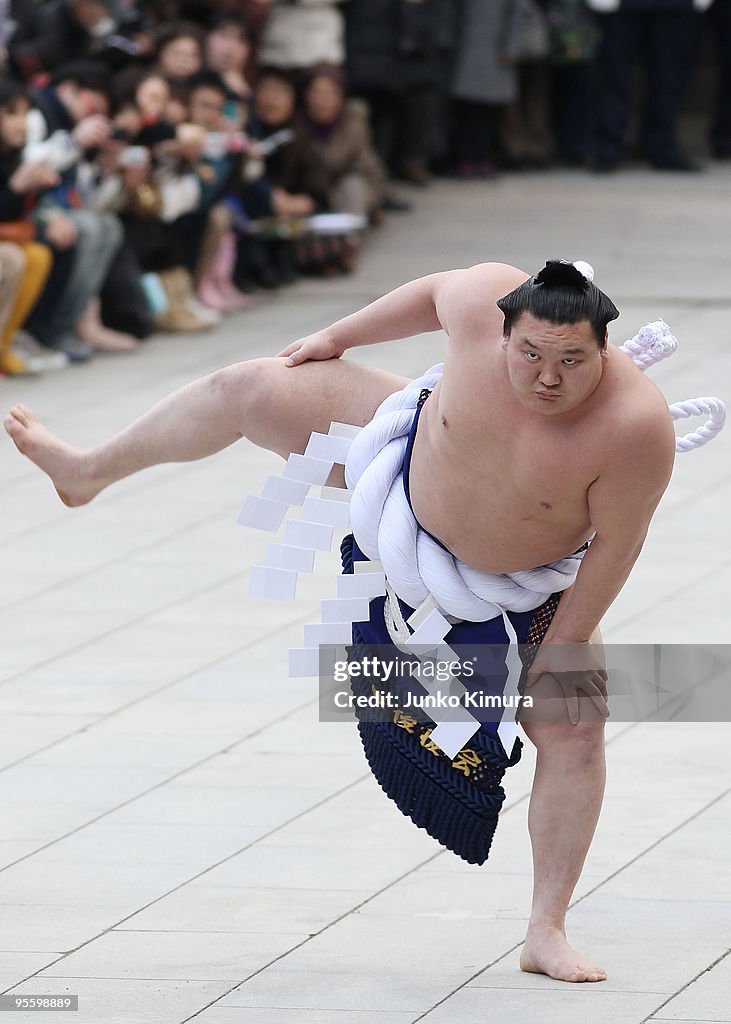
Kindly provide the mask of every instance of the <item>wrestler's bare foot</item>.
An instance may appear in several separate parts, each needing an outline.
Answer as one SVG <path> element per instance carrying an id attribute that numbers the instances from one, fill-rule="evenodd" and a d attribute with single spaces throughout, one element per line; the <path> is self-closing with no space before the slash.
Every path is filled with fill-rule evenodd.
<path id="1" fill-rule="evenodd" d="M 18 404 L 12 407 L 4 422 L 5 429 L 21 452 L 49 475 L 62 501 L 70 507 L 86 504 L 97 494 L 101 487 L 90 480 L 86 465 L 85 453 L 66 444 L 54 436 L 26 406 Z"/>
<path id="2" fill-rule="evenodd" d="M 545 974 L 554 979 L 569 982 L 597 982 L 606 980 L 607 975 L 604 970 L 594 965 L 587 959 L 574 951 L 560 928 L 551 926 L 532 926 L 528 929 L 520 960 L 520 968 L 525 972 Z"/>

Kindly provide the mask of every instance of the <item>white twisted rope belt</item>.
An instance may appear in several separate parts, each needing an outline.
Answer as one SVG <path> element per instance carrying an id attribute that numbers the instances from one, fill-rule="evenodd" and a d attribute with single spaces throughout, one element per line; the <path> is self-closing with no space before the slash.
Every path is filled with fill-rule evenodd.
<path id="1" fill-rule="evenodd" d="M 436 387 L 444 367 L 438 363 L 417 380 L 385 400 L 365 428 L 333 422 L 327 435 L 312 433 L 304 455 L 290 454 L 281 476 L 269 476 L 261 496 L 248 496 L 237 522 L 276 532 L 293 504 L 303 506 L 304 519 L 288 521 L 283 544 L 269 544 L 267 565 L 252 566 L 249 594 L 294 601 L 298 571 L 313 571 L 315 551 L 331 549 L 334 527 L 351 527 L 358 545 L 371 561 L 354 563 L 354 574 L 337 578 L 337 599 L 321 601 L 322 621 L 305 627 L 305 647 L 290 651 L 290 675 L 319 675 L 319 646 L 352 643 L 352 622 L 368 619 L 370 600 L 391 591 L 416 610 L 407 622 L 412 632 L 405 646 L 442 645 L 447 661 L 455 657 L 443 641 L 451 626 L 449 618 L 484 621 L 501 615 L 510 643 L 506 659 L 509 673 L 505 696 L 516 692 L 521 668 L 515 631 L 506 612 L 535 609 L 553 593 L 567 588 L 576 577 L 582 557 L 580 552 L 544 566 L 508 574 L 480 573 L 453 557 L 417 525 L 405 496 L 401 475 L 408 437 L 421 389 Z M 673 420 L 702 414 L 710 417 L 700 429 L 677 439 L 675 451 L 682 453 L 703 446 L 723 428 L 726 415 L 725 403 L 716 398 L 697 398 L 669 406 Z M 678 343 L 662 319 L 647 325 L 621 348 L 642 371 L 675 352 Z M 480 725 L 479 722 L 438 722 L 430 738 L 453 757 Z M 348 492 L 324 486 L 334 463 L 345 464 Z M 511 751 L 518 725 L 504 717 L 497 729 L 506 751 Z M 394 623 L 395 641 L 404 646 L 404 623 Z M 323 485 L 320 499 L 307 496 L 312 485 Z"/>

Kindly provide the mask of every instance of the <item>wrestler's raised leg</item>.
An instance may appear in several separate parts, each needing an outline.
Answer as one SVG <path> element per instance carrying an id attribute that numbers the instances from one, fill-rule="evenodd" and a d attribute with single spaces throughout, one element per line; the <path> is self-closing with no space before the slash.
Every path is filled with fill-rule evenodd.
<path id="1" fill-rule="evenodd" d="M 581 720 L 577 726 L 568 721 L 526 720 L 525 712 L 520 715 L 523 728 L 537 749 L 537 760 L 528 817 L 533 856 L 534 882 L 532 910 L 520 962 L 523 971 L 545 974 L 569 982 L 593 982 L 606 980 L 606 972 L 570 946 L 565 933 L 565 915 L 592 840 L 602 804 L 605 779 L 604 726 L 590 700 L 581 700 Z M 550 677 L 543 677 L 532 689 L 537 710 L 541 700 L 536 691 L 550 685 Z M 558 708 L 565 705 L 559 690 L 551 695 L 551 704 Z M 549 717 L 535 713 L 534 718 Z"/>
<path id="2" fill-rule="evenodd" d="M 332 420 L 365 425 L 383 399 L 409 382 L 387 372 L 342 359 L 308 362 L 296 367 L 285 367 L 283 358 L 263 358 L 234 364 L 197 380 L 168 396 L 119 434 L 92 449 L 76 449 L 57 438 L 23 405 L 15 405 L 5 419 L 5 428 L 21 451 L 50 476 L 61 498 L 69 507 L 85 504 L 110 483 L 158 463 L 192 461 L 213 454 L 242 437 L 285 457 L 291 452 L 302 452 L 312 430 L 326 432 Z M 343 486 L 343 468 L 336 465 L 329 483 Z"/>

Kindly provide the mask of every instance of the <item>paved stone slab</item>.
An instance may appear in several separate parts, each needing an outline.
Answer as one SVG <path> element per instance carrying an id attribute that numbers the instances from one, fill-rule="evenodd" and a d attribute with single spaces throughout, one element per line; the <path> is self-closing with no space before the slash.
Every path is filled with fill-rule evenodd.
<path id="1" fill-rule="evenodd" d="M 176 932 L 172 943 L 170 931 L 150 931 L 128 930 L 122 926 L 109 932 L 43 970 L 41 977 L 45 980 L 57 977 L 72 978 L 175 980 L 185 982 L 242 980 L 306 940 L 306 933 L 274 933 L 265 936 L 259 932 L 244 933 Z"/>
<path id="2" fill-rule="evenodd" d="M 320 1008 L 316 1010 L 298 1009 L 279 1007 L 272 1009 L 257 1007 L 253 1009 L 236 1006 L 225 1006 L 217 1004 L 199 1015 L 195 1020 L 205 1024 L 413 1024 L 414 1016 L 412 1012 L 381 1010 L 376 1012 L 355 1010 L 351 1011 L 336 1010 L 332 1011 Z"/>
<path id="3" fill-rule="evenodd" d="M 58 905 L 45 902 L 45 892 L 38 891 L 32 904 L 4 903 L 2 917 L 0 921 L 0 948 L 9 949 L 19 952 L 33 952 L 45 946 L 50 946 L 62 952 L 66 952 L 95 937 L 120 922 L 124 915 L 118 903 L 105 904 L 96 902 L 93 906 Z"/>
<path id="4" fill-rule="evenodd" d="M 340 970 L 347 975 L 363 972 L 364 1006 L 368 1006 L 369 993 L 377 991 L 386 977 L 392 985 L 393 978 L 399 971 L 405 976 L 419 977 L 457 973 L 466 981 L 476 975 L 486 964 L 503 956 L 505 951 L 523 940 L 525 921 L 506 919 L 487 919 L 462 913 L 458 907 L 453 913 L 431 913 L 426 905 L 402 915 L 366 913 L 367 904 L 357 912 L 333 924 L 266 971 L 281 978 L 283 985 L 289 972 L 326 972 Z M 368 970 L 362 970 L 366 950 Z"/>
<path id="5" fill-rule="evenodd" d="M 728 855 L 730 796 L 711 805 L 646 853 L 636 862 L 609 880 L 602 888 L 603 894 L 611 897 L 661 899 L 670 897 L 676 901 L 726 903 L 731 917 L 731 872 Z M 693 907 L 688 906 L 688 914 L 695 914 Z"/>
<path id="6" fill-rule="evenodd" d="M 364 1010 L 377 1011 L 409 1010 L 414 1017 L 428 1009 L 460 982 L 461 975 L 448 973 L 415 975 L 401 969 L 395 963 L 391 972 L 379 972 L 376 979 L 362 964 L 359 970 L 346 969 L 316 971 L 268 970 L 252 979 L 243 986 L 220 1000 L 220 1006 L 302 1009 L 340 1011 Z"/>
<path id="7" fill-rule="evenodd" d="M 656 1019 L 687 1021 L 692 1018 L 697 1020 L 714 1021 L 728 1020 L 731 1016 L 729 1012 L 731 985 L 731 958 L 727 953 L 723 959 L 700 977 L 662 1008 Z"/>
<path id="8" fill-rule="evenodd" d="M 500 1024 L 514 1024 L 521 1021 L 560 1021 L 564 1024 L 585 1024 L 590 1021 L 594 1024 L 639 1024 L 662 1000 L 662 996 L 652 992 L 634 993 L 603 991 L 597 986 L 568 986 L 554 982 L 555 988 L 548 990 L 481 989 L 470 987 L 462 988 L 425 1017 L 428 1024 L 478 1024 L 487 1020 Z"/>
<path id="9" fill-rule="evenodd" d="M 58 958 L 60 954 L 54 951 L 31 951 L 23 952 L 4 950 L 0 949 L 0 989 L 4 990 L 11 985 L 17 984 L 18 980 L 35 973 Z"/>
<path id="10" fill-rule="evenodd" d="M 79 1010 L 73 1014 L 74 1024 L 128 1024 L 132 1021 L 153 1021 L 157 1024 L 178 1024 L 215 999 L 227 988 L 225 982 L 174 981 L 139 979 L 85 979 L 56 977 L 50 982 L 34 978 L 13 989 L 13 995 L 49 993 L 49 983 L 55 995 L 75 994 L 79 996 Z M 13 1018 L 14 1024 L 34 1024 L 39 1014 L 14 1012 Z M 43 986 L 43 992 L 39 991 L 39 985 Z"/>
<path id="11" fill-rule="evenodd" d="M 205 881 L 194 881 L 125 920 L 126 928 L 157 931 L 165 928 L 174 931 L 241 932 L 258 931 L 267 934 L 281 932 L 315 932 L 362 903 L 371 893 L 366 890 L 269 889 L 209 884 Z"/>

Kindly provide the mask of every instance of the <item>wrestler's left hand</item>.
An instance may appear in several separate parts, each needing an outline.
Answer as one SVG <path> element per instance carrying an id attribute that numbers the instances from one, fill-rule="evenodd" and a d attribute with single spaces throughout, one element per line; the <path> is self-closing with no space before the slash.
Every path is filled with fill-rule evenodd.
<path id="1" fill-rule="evenodd" d="M 605 665 L 602 644 L 590 642 L 572 643 L 548 640 L 543 642 L 526 676 L 526 690 L 537 683 L 541 677 L 548 675 L 554 678 L 562 690 L 572 725 L 580 721 L 579 695 L 588 697 L 603 717 L 609 717 L 607 698 L 607 682 L 608 676 Z"/>
<path id="2" fill-rule="evenodd" d="M 292 343 L 278 353 L 278 357 L 286 357 L 286 366 L 295 366 L 310 360 L 326 360 L 341 357 L 345 348 L 336 344 L 331 335 L 326 331 L 320 331 Z"/>

